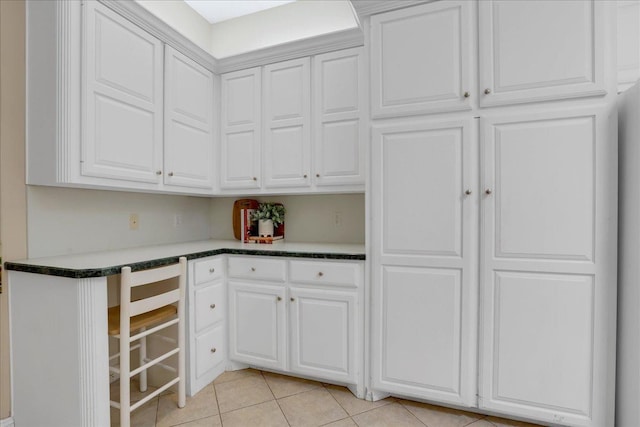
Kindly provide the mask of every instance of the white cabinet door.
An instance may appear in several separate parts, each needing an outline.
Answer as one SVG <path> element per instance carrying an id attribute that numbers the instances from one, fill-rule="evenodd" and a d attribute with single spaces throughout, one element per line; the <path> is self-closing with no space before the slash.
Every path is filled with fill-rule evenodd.
<path id="1" fill-rule="evenodd" d="M 475 47 L 471 37 L 473 2 L 458 0 L 459 1 L 436 2 L 372 16 L 371 21 L 371 113 L 373 118 L 463 110 L 471 109 L 467 98 L 472 94 L 472 51 Z"/>
<path id="2" fill-rule="evenodd" d="M 356 345 L 359 345 L 356 333 L 356 292 L 341 292 L 307 289 L 296 287 L 290 287 L 291 362 L 290 368 L 292 372 L 351 383 L 357 381 L 356 374 Z"/>
<path id="3" fill-rule="evenodd" d="M 634 84 L 640 77 L 640 2 L 636 0 L 619 0 L 617 3 L 617 33 L 618 91 L 620 92 L 625 90 Z"/>
<path id="4" fill-rule="evenodd" d="M 286 331 L 285 288 L 281 286 L 273 286 L 262 284 L 249 284 L 230 281 L 228 285 L 229 299 L 229 359 L 271 369 L 284 369 L 286 361 L 285 355 L 286 347 Z"/>
<path id="5" fill-rule="evenodd" d="M 163 53 L 160 41 L 98 2 L 84 2 L 83 63 L 84 78 L 83 89 L 82 144 L 82 175 L 154 183 L 159 183 L 160 179 L 162 160 Z"/>
<path id="6" fill-rule="evenodd" d="M 314 56 L 314 144 L 315 184 L 319 186 L 365 184 L 365 148 L 364 143 L 366 135 L 365 106 L 366 81 L 362 48 L 355 48 Z"/>
<path id="7" fill-rule="evenodd" d="M 211 72 L 169 46 L 165 46 L 165 103 L 164 184 L 212 189 L 213 184 L 213 107 L 214 103 L 213 76 Z"/>
<path id="8" fill-rule="evenodd" d="M 477 151 L 474 124 L 471 119 L 447 122 L 435 121 L 377 127 L 373 128 L 373 210 L 378 213 L 373 220 L 373 259 L 372 310 L 373 328 L 372 381 L 374 389 L 440 402 L 469 406 L 476 405 L 477 281 Z"/>
<path id="9" fill-rule="evenodd" d="M 225 189 L 260 188 L 261 138 L 261 67 L 249 69 L 225 74 L 221 76 L 221 90 L 222 94 L 221 111 L 221 133 L 220 188 Z"/>
<path id="10" fill-rule="evenodd" d="M 483 204 L 481 276 L 482 315 L 480 408 L 535 419 L 554 424 L 603 426 L 613 425 L 612 382 L 615 359 L 610 337 L 615 335 L 615 298 L 616 280 L 615 259 L 616 153 L 606 129 L 606 116 L 592 110 L 523 115 L 501 120 L 488 118 L 482 121 L 483 153 Z"/>
<path id="11" fill-rule="evenodd" d="M 310 62 L 308 57 L 264 66 L 264 112 L 265 146 L 264 159 L 265 187 L 297 187 L 310 186 Z"/>
<path id="12" fill-rule="evenodd" d="M 576 1 L 571 0 L 535 1 L 485 0 L 478 2 L 479 16 L 480 106 L 487 106 L 558 99 L 605 94 L 604 75 L 604 27 L 606 2 L 594 0 Z"/>

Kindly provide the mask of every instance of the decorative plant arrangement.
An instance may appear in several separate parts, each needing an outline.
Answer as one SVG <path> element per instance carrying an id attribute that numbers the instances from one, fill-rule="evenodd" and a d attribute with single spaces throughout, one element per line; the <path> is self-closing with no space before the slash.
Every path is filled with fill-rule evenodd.
<path id="1" fill-rule="evenodd" d="M 270 203 L 260 203 L 258 208 L 251 213 L 251 221 L 258 221 L 258 231 L 259 237 L 274 237 L 274 226 L 276 227 L 284 223 L 285 209 L 282 204 Z"/>

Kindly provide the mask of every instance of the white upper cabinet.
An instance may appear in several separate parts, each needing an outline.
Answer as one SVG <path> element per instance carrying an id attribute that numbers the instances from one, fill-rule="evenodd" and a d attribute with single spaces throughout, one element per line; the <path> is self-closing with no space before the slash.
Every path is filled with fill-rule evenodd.
<path id="1" fill-rule="evenodd" d="M 221 176 L 220 185 L 221 189 L 236 189 L 259 188 L 261 183 L 260 178 L 261 148 L 261 74 L 261 67 L 229 73 L 221 75 L 222 97 L 221 120 L 221 149 L 220 170 Z"/>
<path id="2" fill-rule="evenodd" d="M 604 66 L 604 44 L 605 2 L 593 0 L 577 1 L 522 1 L 484 0 L 479 2 L 479 85 L 481 106 L 489 106 L 599 95 L 605 95 Z"/>
<path id="3" fill-rule="evenodd" d="M 263 157 L 265 178 L 263 183 L 267 187 L 298 187 L 310 185 L 310 153 L 311 149 L 310 138 L 310 61 L 308 57 L 278 63 L 265 66 L 263 71 L 264 89 L 264 153 Z"/>
<path id="4" fill-rule="evenodd" d="M 169 46 L 165 46 L 165 105 L 164 180 L 165 184 L 192 187 L 199 187 L 212 189 L 214 176 L 213 171 L 213 113 L 214 96 L 213 89 L 213 74 L 209 71 Z"/>
<path id="5" fill-rule="evenodd" d="M 617 47 L 618 69 L 618 90 L 623 91 L 633 85 L 640 77 L 640 2 L 636 0 L 618 0 L 617 5 Z"/>
<path id="6" fill-rule="evenodd" d="M 98 2 L 85 2 L 84 7 L 83 68 L 84 80 L 82 102 L 83 106 L 82 129 L 82 162 L 81 175 L 153 183 L 161 182 L 162 163 L 163 87 L 163 54 L 161 42 Z"/>
<path id="7" fill-rule="evenodd" d="M 363 48 L 355 48 L 314 56 L 314 86 L 313 97 L 314 107 L 315 185 L 320 186 L 360 184 L 365 183 L 364 143 L 367 129 L 365 105 L 367 89 L 366 85 L 363 52 Z"/>
<path id="8" fill-rule="evenodd" d="M 371 16 L 371 101 L 373 118 L 463 110 L 470 110 L 469 99 L 472 93 L 472 67 L 471 55 L 474 44 L 471 36 L 473 1 L 460 0 L 432 3 Z"/>

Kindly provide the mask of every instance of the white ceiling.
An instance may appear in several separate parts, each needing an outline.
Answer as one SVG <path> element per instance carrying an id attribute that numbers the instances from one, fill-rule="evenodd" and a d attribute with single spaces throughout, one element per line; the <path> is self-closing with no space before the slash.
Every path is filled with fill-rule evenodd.
<path id="1" fill-rule="evenodd" d="M 266 0 L 183 0 L 199 14 L 205 18 L 208 22 L 212 24 L 261 11 L 283 5 L 296 0 L 280 0 L 276 1 Z"/>

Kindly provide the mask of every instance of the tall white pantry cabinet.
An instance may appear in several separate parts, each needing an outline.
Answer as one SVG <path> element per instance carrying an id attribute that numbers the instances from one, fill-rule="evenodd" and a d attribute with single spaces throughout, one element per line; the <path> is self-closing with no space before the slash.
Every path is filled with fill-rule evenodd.
<path id="1" fill-rule="evenodd" d="M 615 100 L 615 61 L 611 56 L 615 15 L 607 2 L 453 1 L 424 4 L 370 16 L 367 37 L 371 61 L 372 142 L 371 187 L 372 284 L 371 395 L 375 398 L 393 394 L 556 425 L 583 426 L 610 426 L 614 419 L 616 284 L 617 152 Z"/>

